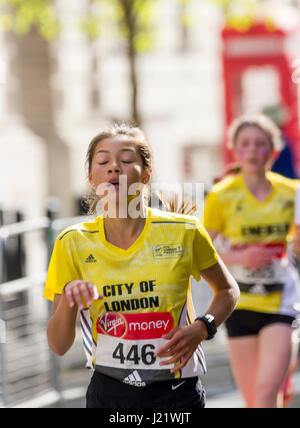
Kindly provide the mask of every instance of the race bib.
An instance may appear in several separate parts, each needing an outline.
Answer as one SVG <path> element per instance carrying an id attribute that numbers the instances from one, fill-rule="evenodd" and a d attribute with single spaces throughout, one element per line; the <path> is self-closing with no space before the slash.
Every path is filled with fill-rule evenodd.
<path id="1" fill-rule="evenodd" d="M 231 273 L 237 282 L 248 284 L 252 284 L 265 285 L 276 283 L 284 283 L 286 277 L 287 271 L 288 261 L 284 244 L 257 244 L 256 242 L 255 246 L 266 247 L 266 251 L 269 248 L 273 248 L 278 251 L 276 255 L 268 266 L 264 268 L 260 269 L 255 269 L 247 268 L 243 266 L 239 265 L 235 265 L 228 267 Z M 237 251 L 244 248 L 244 245 L 238 245 L 234 247 Z"/>
<path id="2" fill-rule="evenodd" d="M 251 269 L 238 265 L 230 266 L 229 270 L 237 282 L 243 282 L 241 283 L 252 284 L 254 283 L 259 284 L 271 284 L 275 282 L 280 283 L 284 283 L 286 276 L 286 269 L 289 261 L 285 258 L 280 260 L 274 260 L 270 265 L 265 268 L 261 269 Z"/>
<path id="3" fill-rule="evenodd" d="M 99 318 L 97 322 L 98 342 L 96 353 L 96 365 L 124 369 L 163 370 L 174 367 L 172 365 L 160 366 L 161 358 L 155 357 L 155 351 L 167 342 L 161 337 L 173 329 L 173 317 L 168 313 L 162 313 L 158 312 L 138 314 L 124 314 L 111 312 L 107 312 Z"/>

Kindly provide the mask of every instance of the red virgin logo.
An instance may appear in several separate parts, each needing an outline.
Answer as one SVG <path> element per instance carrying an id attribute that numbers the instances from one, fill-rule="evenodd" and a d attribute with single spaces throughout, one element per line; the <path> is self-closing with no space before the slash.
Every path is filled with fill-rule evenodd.
<path id="1" fill-rule="evenodd" d="M 170 313 L 162 313 L 156 312 L 152 313 L 132 314 L 124 314 L 112 312 L 107 312 L 98 319 L 97 324 L 97 329 L 98 333 L 129 340 L 141 340 L 162 338 L 161 337 L 173 329 L 173 319 Z"/>
<path id="2" fill-rule="evenodd" d="M 103 315 L 98 319 L 97 324 L 97 329 L 98 333 L 121 338 L 126 334 L 127 330 L 127 323 L 125 318 L 121 313 L 116 313 L 108 312 Z"/>

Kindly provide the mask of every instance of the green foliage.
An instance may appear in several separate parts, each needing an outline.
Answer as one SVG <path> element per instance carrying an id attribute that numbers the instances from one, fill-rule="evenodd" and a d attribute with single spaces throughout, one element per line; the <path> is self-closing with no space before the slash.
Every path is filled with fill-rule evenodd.
<path id="1" fill-rule="evenodd" d="M 225 17 L 227 25 L 240 31 L 245 31 L 249 29 L 252 25 L 259 11 L 259 8 L 262 3 L 262 0 L 208 0 L 212 3 L 221 8 L 224 12 Z"/>
<path id="2" fill-rule="evenodd" d="M 180 23 L 183 28 L 187 29 L 192 27 L 195 23 L 195 19 L 193 15 L 189 12 L 188 8 L 189 6 L 194 0 L 177 0 L 181 8 L 180 17 Z"/>
<path id="3" fill-rule="evenodd" d="M 153 47 L 155 36 L 153 25 L 155 13 L 155 7 L 157 0 L 93 0 L 94 3 L 99 5 L 99 10 L 103 8 L 106 12 L 104 13 L 92 16 L 85 28 L 89 29 L 89 34 L 96 37 L 101 33 L 101 29 L 106 26 L 110 26 L 110 28 L 115 28 L 118 35 L 122 38 L 129 41 L 136 52 L 144 52 L 149 50 Z"/>
<path id="4" fill-rule="evenodd" d="M 95 16 L 91 14 L 87 16 L 82 18 L 79 24 L 80 27 L 85 34 L 92 40 L 96 39 L 101 36 L 102 32 L 102 25 L 101 21 L 98 16 Z"/>
<path id="5" fill-rule="evenodd" d="M 272 0 L 206 0 L 215 5 L 223 10 L 227 26 L 241 31 L 245 31 L 249 29 L 257 19 L 264 21 L 265 25 L 270 28 L 270 30 L 274 29 L 274 16 L 272 13 Z M 281 0 L 282 5 L 293 7 L 296 13 L 298 13 L 296 0 Z M 276 4 L 273 5 L 276 9 Z"/>
<path id="6" fill-rule="evenodd" d="M 34 25 L 36 27 L 41 35 L 48 40 L 53 39 L 59 32 L 60 25 L 54 9 L 53 0 L 0 0 L 1 13 L 0 14 L 0 25 L 7 31 L 12 31 L 19 35 L 26 35 Z"/>

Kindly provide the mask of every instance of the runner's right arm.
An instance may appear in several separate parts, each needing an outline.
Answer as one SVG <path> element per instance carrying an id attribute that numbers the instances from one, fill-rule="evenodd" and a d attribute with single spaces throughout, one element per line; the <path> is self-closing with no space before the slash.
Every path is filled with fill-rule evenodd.
<path id="1" fill-rule="evenodd" d="M 99 296 L 93 284 L 89 282 L 80 280 L 81 281 L 72 281 L 68 283 L 61 294 L 55 294 L 53 305 L 52 314 L 48 324 L 47 333 L 48 343 L 51 350 L 56 354 L 60 356 L 64 355 L 69 350 L 73 344 L 75 339 L 76 323 L 78 308 L 81 310 L 85 305 L 90 306 L 93 300 L 100 299 L 103 297 Z"/>

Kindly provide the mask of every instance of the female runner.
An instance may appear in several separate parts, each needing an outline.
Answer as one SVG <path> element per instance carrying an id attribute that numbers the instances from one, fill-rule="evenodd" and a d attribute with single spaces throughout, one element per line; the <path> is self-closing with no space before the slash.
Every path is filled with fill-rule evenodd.
<path id="1" fill-rule="evenodd" d="M 241 291 L 241 298 L 236 309 L 226 322 L 229 339 L 229 346 L 234 376 L 248 407 L 276 407 L 282 405 L 280 390 L 286 376 L 291 359 L 292 325 L 297 314 L 295 304 L 298 298 L 297 286 L 298 282 L 297 272 L 289 261 L 286 251 L 290 228 L 293 221 L 295 192 L 298 182 L 268 171 L 270 164 L 280 149 L 280 132 L 270 120 L 263 116 L 243 117 L 236 120 L 231 127 L 230 144 L 242 172 L 229 176 L 214 186 L 206 200 L 204 225 L 213 240 L 220 234 L 228 241 L 229 247 L 222 255 L 222 259 L 238 283 Z"/>
<path id="2" fill-rule="evenodd" d="M 205 361 L 200 345 L 203 340 L 214 337 L 217 328 L 232 312 L 238 300 L 239 294 L 238 286 L 218 257 L 204 228 L 195 217 L 163 212 L 146 206 L 143 195 L 150 181 L 152 165 L 150 148 L 144 135 L 139 129 L 121 125 L 99 134 L 91 141 L 87 155 L 88 175 L 90 184 L 100 199 L 105 213 L 91 221 L 70 227 L 62 232 L 57 239 L 49 267 L 44 297 L 54 300 L 53 311 L 47 330 L 49 346 L 55 354 L 64 355 L 74 343 L 77 311 L 80 311 L 84 345 L 89 365 L 94 371 L 87 393 L 87 408 L 186 407 L 204 407 L 204 392 L 199 381 L 199 375 L 205 373 Z M 202 276 L 214 290 L 214 297 L 206 315 L 192 321 L 187 310 L 187 295 L 191 274 L 198 280 Z"/>

